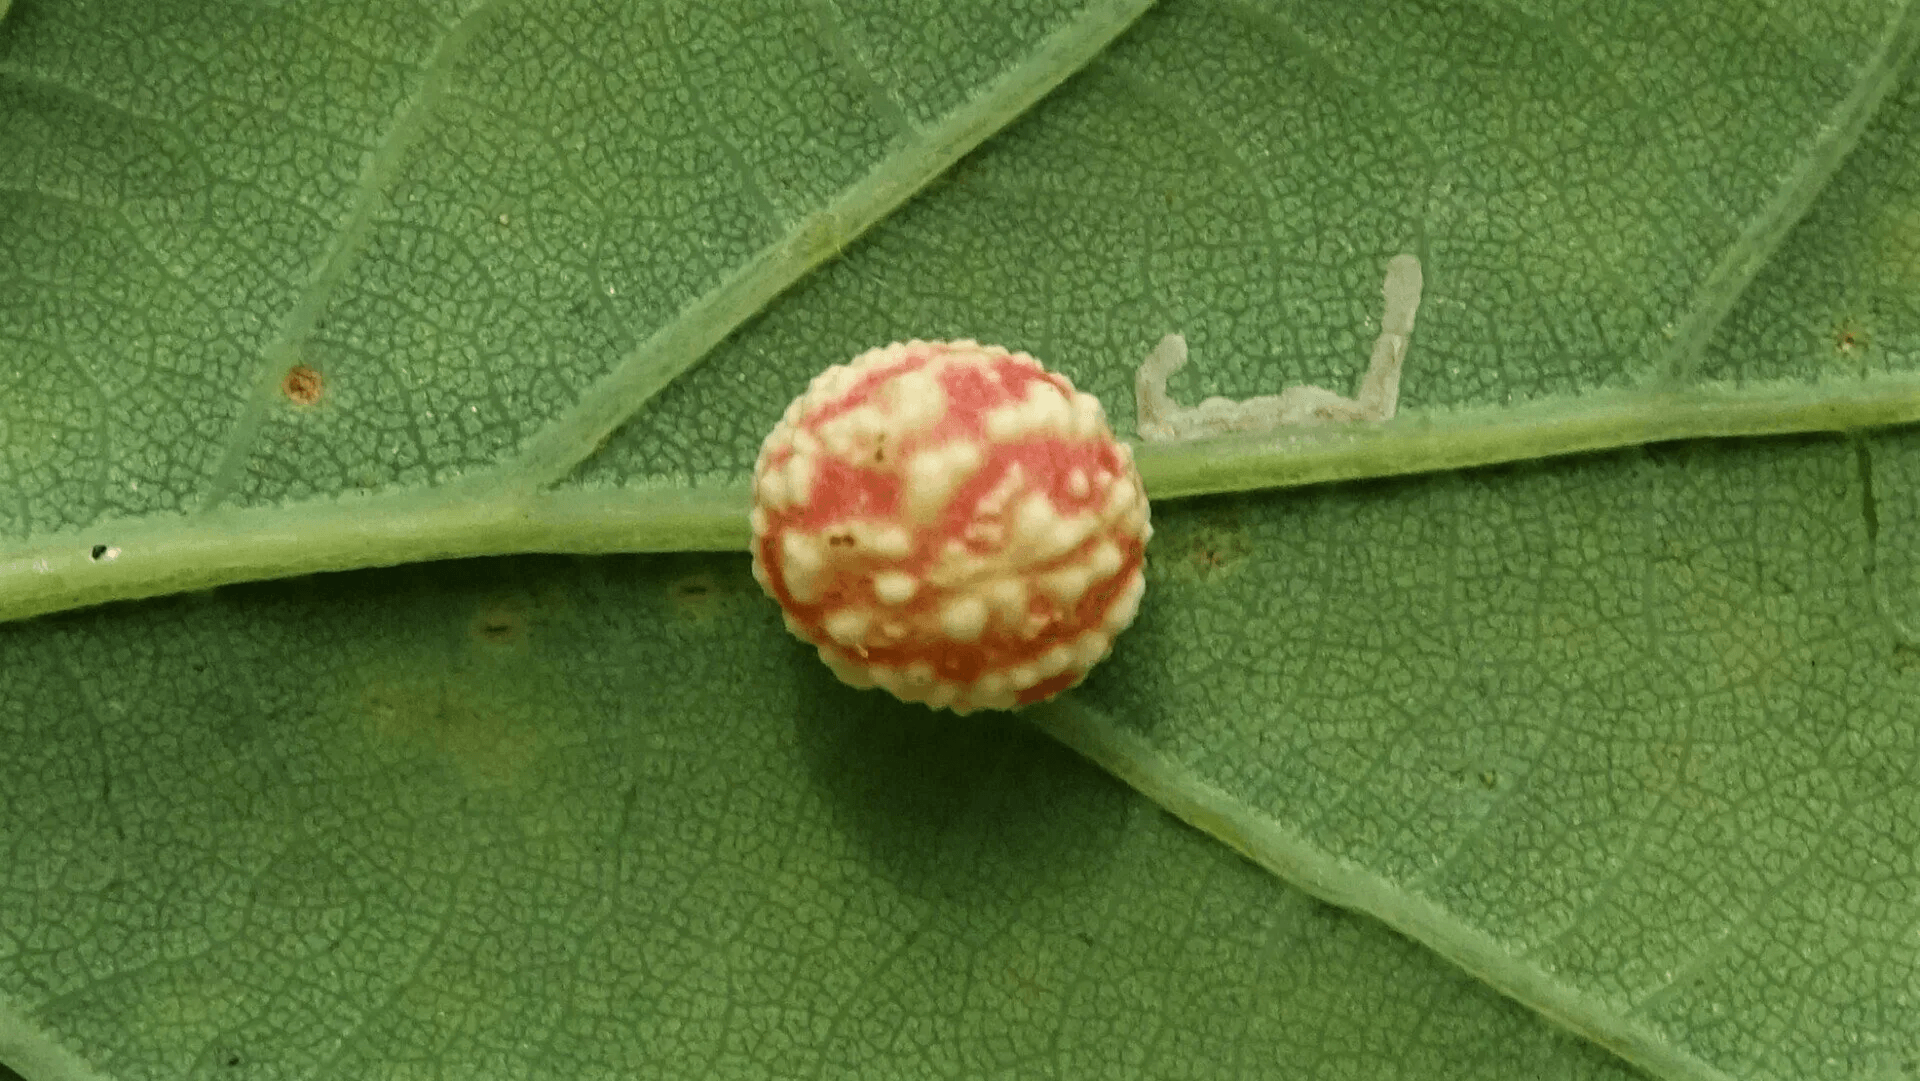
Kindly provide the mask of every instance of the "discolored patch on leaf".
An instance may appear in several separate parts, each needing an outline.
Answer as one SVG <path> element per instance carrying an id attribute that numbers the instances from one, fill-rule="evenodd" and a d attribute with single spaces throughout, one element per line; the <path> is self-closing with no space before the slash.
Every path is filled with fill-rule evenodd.
<path id="1" fill-rule="evenodd" d="M 281 382 L 281 390 L 284 396 L 298 406 L 309 407 L 318 403 L 324 392 L 324 381 L 320 371 L 301 363 L 292 367 L 285 374 Z"/>
<path id="2" fill-rule="evenodd" d="M 1174 580 L 1214 584 L 1229 579 L 1252 552 L 1252 547 L 1236 500 L 1217 500 L 1197 515 L 1188 515 L 1161 526 L 1150 550 L 1150 569 Z"/>
<path id="3" fill-rule="evenodd" d="M 471 788 L 489 789 L 511 787 L 521 780 L 540 755 L 540 730 L 524 720 L 528 715 L 521 702 L 499 702 L 482 690 L 458 683 L 401 677 L 375 679 L 360 694 L 358 709 L 366 734 L 378 757 L 391 761 L 426 760 L 449 769 Z"/>

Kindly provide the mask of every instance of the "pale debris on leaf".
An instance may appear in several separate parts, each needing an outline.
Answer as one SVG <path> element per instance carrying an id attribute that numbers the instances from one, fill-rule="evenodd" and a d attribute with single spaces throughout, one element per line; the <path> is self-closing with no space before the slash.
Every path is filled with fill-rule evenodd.
<path id="1" fill-rule="evenodd" d="M 1168 334 L 1141 364 L 1136 379 L 1138 431 L 1142 440 L 1159 442 L 1187 440 L 1233 432 L 1266 430 L 1278 427 L 1359 421 L 1381 422 L 1390 419 L 1396 411 L 1400 376 L 1423 286 L 1418 258 L 1405 253 L 1390 260 L 1383 290 L 1385 298 L 1381 332 L 1375 342 L 1370 364 L 1353 399 L 1323 388 L 1306 385 L 1288 387 L 1279 394 L 1235 401 L 1222 397 L 1211 397 L 1192 407 L 1179 406 L 1167 393 L 1166 380 L 1187 361 L 1187 346 L 1182 334 Z"/>

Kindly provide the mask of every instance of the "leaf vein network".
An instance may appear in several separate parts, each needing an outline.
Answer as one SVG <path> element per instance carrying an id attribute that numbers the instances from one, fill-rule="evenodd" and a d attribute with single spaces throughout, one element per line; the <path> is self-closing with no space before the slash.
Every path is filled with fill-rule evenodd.
<path id="1" fill-rule="evenodd" d="M 344 219 L 313 264 L 307 282 L 264 350 L 242 411 L 229 432 L 213 475 L 197 507 L 203 513 L 217 508 L 239 487 L 247 459 L 271 410 L 279 400 L 279 376 L 301 343 L 310 337 L 336 289 L 357 262 L 409 151 L 417 142 L 446 94 L 454 66 L 470 43 L 509 0 L 485 0 L 452 25 L 422 68 L 412 91 L 396 109 L 381 138 L 369 146 Z"/>

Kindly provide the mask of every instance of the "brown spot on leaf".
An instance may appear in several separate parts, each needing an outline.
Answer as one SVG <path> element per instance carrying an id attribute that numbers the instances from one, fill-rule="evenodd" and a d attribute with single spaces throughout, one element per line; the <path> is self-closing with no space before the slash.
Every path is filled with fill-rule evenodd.
<path id="1" fill-rule="evenodd" d="M 1844 358 L 1863 353 L 1869 349 L 1871 344 L 1871 332 L 1855 315 L 1849 313 L 1842 316 L 1830 327 L 1829 338 L 1836 356 Z"/>
<path id="2" fill-rule="evenodd" d="M 315 405 L 323 395 L 324 387 L 322 374 L 314 368 L 302 364 L 291 367 L 282 379 L 281 388 L 284 395 L 297 405 L 305 407 Z"/>
<path id="3" fill-rule="evenodd" d="M 1205 509 L 1193 517 L 1169 522 L 1164 534 L 1166 555 L 1160 565 L 1174 576 L 1193 581 L 1207 582 L 1234 571 L 1250 554 L 1252 544 L 1236 507 L 1230 504 Z M 1163 542 L 1156 536 L 1155 547 L 1159 548 Z"/>

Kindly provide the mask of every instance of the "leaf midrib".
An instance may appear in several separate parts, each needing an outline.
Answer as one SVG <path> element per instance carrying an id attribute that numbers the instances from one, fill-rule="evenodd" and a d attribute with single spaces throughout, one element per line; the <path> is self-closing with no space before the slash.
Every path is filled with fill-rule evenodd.
<path id="1" fill-rule="evenodd" d="M 1109 0 L 1061 29 L 940 124 L 917 133 L 832 203 L 795 223 L 788 233 L 638 347 L 526 443 L 513 461 L 432 489 L 337 497 L 265 508 L 221 509 L 217 484 L 200 513 L 102 521 L 0 548 L 0 620 L 236 582 L 434 559 L 527 552 L 737 550 L 746 544 L 744 484 L 553 490 L 621 425 L 774 297 L 833 255 L 1084 64 L 1151 6 L 1151 0 Z M 1832 175 L 1920 44 L 1920 21 L 1910 6 L 1890 25 L 1852 92 L 1768 204 L 1703 281 L 1656 382 L 1664 387 L 1533 402 L 1516 407 L 1405 413 L 1389 426 L 1283 433 L 1141 447 L 1139 460 L 1151 497 L 1161 499 L 1463 468 L 1676 439 L 1852 430 L 1920 421 L 1920 375 L 1880 376 L 1845 382 L 1673 389 L 1745 288 Z M 435 55 L 444 58 L 485 21 L 475 14 L 454 30 Z M 340 241 L 315 273 L 321 285 L 352 246 Z M 100 544 L 120 549 L 110 564 L 91 558 Z M 402 114 L 421 122 L 426 91 Z M 384 145 L 400 155 L 409 141 L 395 136 Z M 245 456 L 230 448 L 223 475 Z M 359 212 L 379 202 L 364 192 Z"/>
<path id="2" fill-rule="evenodd" d="M 0 550 L 0 620 L 241 582 L 427 560 L 538 552 L 565 554 L 746 550 L 749 491 L 746 477 L 725 483 L 527 490 L 478 478 L 443 488 L 177 516 L 110 520 Z M 1668 440 L 1852 431 L 1920 421 L 1920 373 L 1813 386 L 1789 382 L 1741 389 L 1705 388 L 1679 392 L 1617 392 L 1503 408 L 1405 413 L 1389 424 L 1263 433 L 1172 444 L 1139 444 L 1135 456 L 1152 500 L 1282 488 L 1548 458 Z M 96 561 L 91 552 L 101 546 L 119 550 L 111 560 Z"/>

